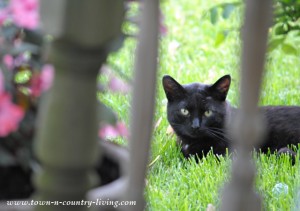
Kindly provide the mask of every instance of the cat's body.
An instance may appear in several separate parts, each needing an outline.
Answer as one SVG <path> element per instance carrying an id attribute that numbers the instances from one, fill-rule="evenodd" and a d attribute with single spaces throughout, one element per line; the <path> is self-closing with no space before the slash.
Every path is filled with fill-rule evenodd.
<path id="1" fill-rule="evenodd" d="M 196 83 L 181 85 L 168 75 L 163 78 L 163 85 L 168 101 L 168 120 L 177 135 L 181 150 L 185 157 L 196 154 L 200 157 L 207 154 L 212 148 L 214 154 L 225 154 L 227 149 L 232 143 L 226 134 L 225 127 L 226 119 L 231 117 L 236 114 L 237 109 L 231 106 L 226 100 L 227 93 L 229 89 L 231 80 L 230 75 L 225 75 L 212 85 Z M 260 108 L 266 122 L 266 136 L 259 146 L 255 147 L 263 152 L 271 151 L 272 152 L 289 153 L 294 155 L 296 153 L 286 147 L 289 145 L 297 145 L 300 141 L 300 107 L 296 106 L 266 106 Z"/>
<path id="2" fill-rule="evenodd" d="M 278 151 L 284 148 L 288 145 L 293 145 L 297 146 L 300 141 L 300 106 L 266 106 L 260 108 L 266 121 L 266 125 L 267 127 L 266 132 L 267 132 L 266 136 L 264 140 L 259 147 L 262 152 L 267 152 L 269 148 L 271 152 Z"/>

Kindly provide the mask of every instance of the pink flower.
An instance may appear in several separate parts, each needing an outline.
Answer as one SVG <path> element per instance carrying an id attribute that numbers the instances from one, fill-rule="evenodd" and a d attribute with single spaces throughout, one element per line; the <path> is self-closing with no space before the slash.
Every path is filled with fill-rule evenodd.
<path id="1" fill-rule="evenodd" d="M 110 125 L 105 125 L 101 127 L 99 131 L 99 137 L 104 139 L 107 138 L 116 138 L 119 134 L 117 130 L 114 126 Z"/>
<path id="2" fill-rule="evenodd" d="M 0 96 L 0 137 L 4 137 L 17 130 L 19 126 L 20 121 L 23 119 L 24 115 L 24 110 L 20 107 L 12 103 L 10 95 L 7 93 L 1 93 Z"/>
<path id="3" fill-rule="evenodd" d="M 113 92 L 118 92 L 124 94 L 128 93 L 129 92 L 131 88 L 129 84 L 125 81 L 121 79 L 114 74 L 114 70 L 110 69 L 112 68 L 106 65 L 103 65 L 100 70 L 101 74 L 106 76 L 108 79 L 108 83 L 104 86 L 101 84 L 98 85 L 99 89 L 102 90 L 105 88 Z"/>
<path id="4" fill-rule="evenodd" d="M 115 138 L 119 136 L 127 138 L 128 136 L 128 132 L 127 128 L 125 124 L 121 122 L 119 122 L 114 126 L 115 125 L 106 124 L 101 127 L 98 134 L 100 138 L 104 139 L 111 138 Z"/>
<path id="5" fill-rule="evenodd" d="M 31 88 L 31 94 L 35 97 L 37 97 L 41 95 L 41 93 L 47 91 L 52 85 L 53 80 L 54 76 L 54 69 L 52 65 L 47 64 L 43 66 L 41 73 L 37 75 L 33 75 L 31 81 L 31 85 L 30 90 Z"/>
<path id="6" fill-rule="evenodd" d="M 119 78 L 115 77 L 116 76 L 111 76 L 108 83 L 108 87 L 111 91 L 115 92 L 119 92 L 124 94 L 129 92 L 130 90 L 130 86 L 124 81 Z"/>
<path id="7" fill-rule="evenodd" d="M 14 64 L 14 59 L 11 55 L 7 54 L 5 56 L 4 54 L 3 61 L 4 65 L 5 64 L 8 69 L 12 69 Z"/>
<path id="8" fill-rule="evenodd" d="M 38 0 L 11 0 L 10 3 L 10 8 L 12 12 L 12 16 L 15 23 L 21 27 L 27 28 L 30 29 L 36 29 L 39 23 L 39 4 Z"/>
<path id="9" fill-rule="evenodd" d="M 24 116 L 24 112 L 22 108 L 12 103 L 11 98 L 11 96 L 7 93 L 5 91 L 4 81 L 4 77 L 1 70 L 0 71 L 0 137 L 4 137 L 16 130 L 17 130 L 20 122 L 23 118 Z"/>
<path id="10" fill-rule="evenodd" d="M 123 137 L 128 138 L 129 135 L 127 127 L 126 127 L 125 123 L 121 122 L 119 122 L 116 124 L 116 128 L 119 133 L 119 135 Z"/>
<path id="11" fill-rule="evenodd" d="M 41 95 L 42 91 L 42 80 L 40 76 L 41 75 L 35 74 L 37 75 L 33 75 L 31 79 L 30 86 L 31 95 L 34 97 L 39 97 Z"/>

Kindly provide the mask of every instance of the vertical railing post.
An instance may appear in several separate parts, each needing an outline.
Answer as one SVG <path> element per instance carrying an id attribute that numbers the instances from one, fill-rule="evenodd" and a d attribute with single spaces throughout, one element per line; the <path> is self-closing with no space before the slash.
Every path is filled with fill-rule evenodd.
<path id="1" fill-rule="evenodd" d="M 87 1 L 75 0 L 42 0 L 41 13 L 46 31 L 54 36 L 49 59 L 56 69 L 53 87 L 43 104 L 39 113 L 38 131 L 35 146 L 35 150 L 43 170 L 36 176 L 35 180 L 37 191 L 36 198 L 40 200 L 55 202 L 60 204 L 49 206 L 37 206 L 36 210 L 58 211 L 63 210 L 88 210 L 87 206 L 67 206 L 62 203 L 70 201 L 80 201 L 85 199 L 87 190 L 97 181 L 92 179 L 94 166 L 99 156 L 97 137 L 98 124 L 96 112 L 96 85 L 98 72 L 108 53 L 110 44 L 120 36 L 124 12 L 123 1 L 101 0 L 91 0 Z"/>
<path id="2" fill-rule="evenodd" d="M 144 198 L 144 193 L 145 179 L 147 167 L 153 122 L 155 98 L 156 77 L 158 42 L 159 4 L 159 0 L 147 0 L 142 1 L 141 20 L 140 30 L 137 49 L 136 51 L 133 94 L 131 113 L 131 125 L 129 146 L 130 152 L 130 160 L 128 168 L 128 185 L 125 197 L 126 200 L 134 200 L 138 203 L 135 207 L 128 206 L 127 209 L 137 211 L 144 210 L 145 203 Z"/>
<path id="3" fill-rule="evenodd" d="M 37 151 L 37 155 L 43 166 L 42 171 L 38 176 L 36 182 L 38 189 L 38 199 L 54 201 L 80 200 L 85 199 L 85 193 L 92 186 L 90 176 L 92 168 L 98 157 L 97 133 L 96 104 L 96 81 L 98 70 L 105 58 L 105 53 L 101 52 L 94 54 L 70 44 L 66 41 L 54 40 L 50 59 L 56 70 L 56 74 L 53 86 L 48 98 L 41 110 L 42 126 L 37 137 L 39 141 L 36 146 Z M 48 206 L 46 207 L 41 207 L 37 210 L 62 210 L 63 208 L 67 210 L 67 206 Z M 73 207 L 74 210 L 83 210 L 82 206 L 80 209 Z"/>
<path id="4" fill-rule="evenodd" d="M 233 159 L 231 179 L 228 185 L 224 188 L 221 207 L 221 211 L 257 211 L 262 209 L 261 200 L 259 196 L 255 191 L 253 186 L 255 178 L 255 167 L 252 161 L 251 152 L 253 148 L 263 137 L 265 127 L 263 119 L 260 115 L 258 109 L 258 103 L 260 87 L 264 65 L 265 56 L 267 43 L 268 29 L 271 23 L 272 11 L 272 0 L 246 0 L 245 19 L 242 32 L 243 47 L 242 51 L 241 76 L 241 84 L 240 109 L 237 115 L 228 121 L 228 127 L 234 142 L 233 148 L 236 149 L 236 158 Z"/>

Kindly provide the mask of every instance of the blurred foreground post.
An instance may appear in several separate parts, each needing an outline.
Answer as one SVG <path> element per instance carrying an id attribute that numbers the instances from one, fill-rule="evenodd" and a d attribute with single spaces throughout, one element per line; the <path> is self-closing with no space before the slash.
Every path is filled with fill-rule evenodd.
<path id="1" fill-rule="evenodd" d="M 265 128 L 263 120 L 259 113 L 257 104 L 259 97 L 260 87 L 262 76 L 267 43 L 268 29 L 271 22 L 272 0 L 246 0 L 245 17 L 242 33 L 243 43 L 241 71 L 241 82 L 240 109 L 238 115 L 228 122 L 229 130 L 235 143 L 233 147 L 236 151 L 237 155 L 233 160 L 231 180 L 223 191 L 221 211 L 257 211 L 262 209 L 262 205 L 260 197 L 255 191 L 253 186 L 255 178 L 255 167 L 252 161 L 251 149 L 263 138 Z"/>
<path id="2" fill-rule="evenodd" d="M 85 199 L 87 191 L 95 181 L 91 179 L 93 175 L 93 167 L 99 156 L 97 139 L 98 124 L 96 112 L 96 84 L 98 72 L 101 65 L 106 59 L 111 44 L 120 36 L 124 13 L 123 1 L 117 0 L 91 0 L 87 1 L 75 0 L 41 0 L 41 14 L 46 32 L 54 36 L 49 59 L 53 64 L 56 70 L 53 87 L 43 104 L 39 114 L 39 129 L 36 139 L 35 150 L 43 169 L 36 177 L 35 181 L 37 189 L 37 199 L 51 201 L 80 201 Z M 35 210 L 88 210 L 87 206 L 39 206 Z"/>
<path id="3" fill-rule="evenodd" d="M 134 77 L 133 96 L 131 112 L 131 121 L 129 149 L 130 149 L 130 161 L 128 169 L 128 185 L 124 200 L 135 200 L 138 204 L 135 206 L 131 206 L 125 207 L 131 211 L 139 211 L 144 210 L 145 203 L 144 198 L 145 177 L 147 169 L 150 146 L 150 142 L 153 124 L 153 120 L 155 99 L 156 75 L 157 65 L 158 60 L 157 55 L 158 51 L 159 9 L 159 0 L 145 0 L 141 11 L 140 32 L 138 39 L 138 46 L 136 50 L 135 67 Z"/>

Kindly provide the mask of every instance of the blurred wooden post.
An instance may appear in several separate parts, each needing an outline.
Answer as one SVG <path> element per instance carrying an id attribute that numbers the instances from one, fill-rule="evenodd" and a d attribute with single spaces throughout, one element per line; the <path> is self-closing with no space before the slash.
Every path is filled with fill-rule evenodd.
<path id="1" fill-rule="evenodd" d="M 147 169 L 150 146 L 150 142 L 153 124 L 153 120 L 155 99 L 156 75 L 157 63 L 158 59 L 157 56 L 158 46 L 159 0 L 144 0 L 141 14 L 139 41 L 136 52 L 134 81 L 132 106 L 131 111 L 131 127 L 130 133 L 131 135 L 129 144 L 130 152 L 130 161 L 128 169 L 128 185 L 124 200 L 135 200 L 138 204 L 135 206 L 129 206 L 125 208 L 131 211 L 139 211 L 144 210 L 145 203 L 144 198 L 145 177 Z"/>
<path id="2" fill-rule="evenodd" d="M 257 211 L 262 209 L 262 205 L 260 197 L 255 191 L 253 186 L 255 178 L 255 167 L 252 161 L 251 151 L 255 145 L 259 143 L 263 136 L 265 127 L 263 120 L 258 111 L 258 102 L 265 57 L 268 33 L 268 29 L 271 23 L 272 11 L 272 0 L 246 0 L 245 20 L 242 32 L 243 43 L 241 71 L 241 85 L 240 110 L 236 117 L 229 121 L 228 127 L 235 143 L 233 147 L 237 153 L 236 158 L 233 159 L 231 180 L 223 191 L 221 210 L 226 211 Z"/>
<path id="3" fill-rule="evenodd" d="M 43 168 L 40 174 L 36 175 L 37 199 L 55 201 L 84 200 L 87 191 L 93 183 L 92 177 L 93 173 L 92 168 L 99 156 L 97 137 L 98 123 L 96 117 L 96 81 L 98 72 L 101 65 L 105 60 L 111 43 L 120 36 L 124 13 L 123 1 L 117 0 L 91 0 L 87 1 L 75 0 L 42 0 L 41 5 L 42 20 L 46 31 L 55 37 L 50 54 L 50 60 L 54 65 L 56 70 L 53 87 L 41 108 L 39 115 L 39 127 L 35 145 L 35 151 Z M 87 210 L 87 206 L 40 206 L 35 210 Z"/>

